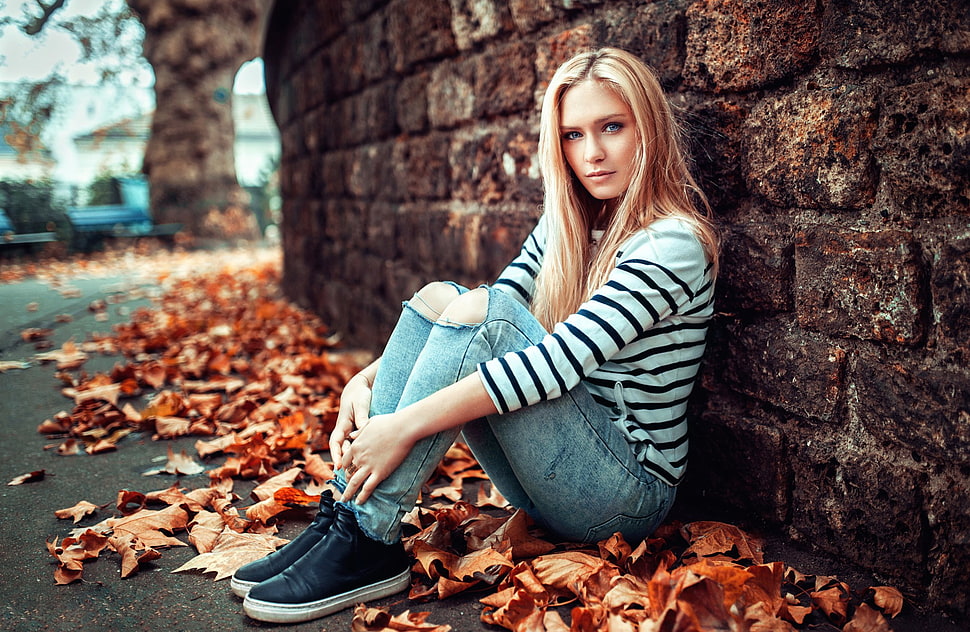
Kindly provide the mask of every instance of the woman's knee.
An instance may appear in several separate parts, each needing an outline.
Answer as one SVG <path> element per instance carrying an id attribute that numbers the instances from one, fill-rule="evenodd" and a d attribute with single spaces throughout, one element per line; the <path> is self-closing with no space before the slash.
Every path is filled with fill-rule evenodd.
<path id="1" fill-rule="evenodd" d="M 426 285 L 415 293 L 411 306 L 427 317 L 433 320 L 439 319 L 446 309 L 460 294 L 459 290 L 451 284 L 439 281 L 435 281 Z"/>
<path id="2" fill-rule="evenodd" d="M 489 295 L 488 290 L 484 288 L 477 288 L 467 292 L 452 300 L 442 313 L 439 322 L 463 324 L 480 324 L 487 318 Z"/>

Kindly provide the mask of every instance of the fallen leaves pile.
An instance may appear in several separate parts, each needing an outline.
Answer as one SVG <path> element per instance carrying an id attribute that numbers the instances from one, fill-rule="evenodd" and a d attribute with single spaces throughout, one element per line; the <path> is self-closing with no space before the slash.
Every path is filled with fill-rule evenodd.
<path id="1" fill-rule="evenodd" d="M 195 455 L 168 448 L 165 464 L 147 474 L 208 476 L 208 485 L 188 490 L 179 482 L 155 491 L 118 490 L 113 502 L 100 505 L 84 500 L 55 514 L 74 523 L 99 519 L 47 544 L 57 563 L 55 582 L 66 585 L 82 579 L 85 563 L 110 551 L 118 555 L 121 577 L 129 577 L 170 547 L 194 546 L 198 555 L 172 572 L 201 571 L 222 580 L 243 564 L 263 556 L 286 542 L 276 535 L 279 519 L 309 520 L 334 473 L 323 456 L 343 386 L 365 359 L 338 351 L 336 338 L 320 321 L 280 298 L 280 260 L 273 258 L 233 268 L 159 278 L 162 290 L 153 307 L 138 309 L 112 333 L 62 350 L 48 361 L 62 362 L 59 378 L 74 407 L 43 422 L 38 429 L 54 441 L 48 447 L 63 456 L 123 449 L 125 437 L 139 432 L 160 440 L 196 435 Z M 549 541 L 521 511 L 509 507 L 463 444 L 455 444 L 423 490 L 421 503 L 405 519 L 405 543 L 414 560 L 410 598 L 414 605 L 472 590 L 482 595 L 481 621 L 515 631 L 784 631 L 826 624 L 850 632 L 890 630 L 886 619 L 901 611 L 903 597 L 893 588 L 877 586 L 858 594 L 834 577 L 806 576 L 780 562 L 765 562 L 760 540 L 732 525 L 714 522 L 667 524 L 645 542 L 626 543 L 618 534 L 594 545 Z M 361 605 L 354 612 L 352 630 L 451 630 L 451 625 L 430 623 L 428 612 L 391 613 Z M 90 376 L 78 371 L 91 352 L 122 354 L 126 361 L 107 373 Z M 233 489 L 241 479 L 258 483 L 243 499 Z M 10 482 L 20 484 L 43 478 L 42 470 Z"/>

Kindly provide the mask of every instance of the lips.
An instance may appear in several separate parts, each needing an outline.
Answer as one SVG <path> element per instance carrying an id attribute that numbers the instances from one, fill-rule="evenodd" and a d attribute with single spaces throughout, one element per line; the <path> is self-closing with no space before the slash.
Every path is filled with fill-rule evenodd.
<path id="1" fill-rule="evenodd" d="M 614 174 L 616 171 L 597 171 L 591 172 L 586 174 L 586 177 L 590 179 L 600 179 Z"/>

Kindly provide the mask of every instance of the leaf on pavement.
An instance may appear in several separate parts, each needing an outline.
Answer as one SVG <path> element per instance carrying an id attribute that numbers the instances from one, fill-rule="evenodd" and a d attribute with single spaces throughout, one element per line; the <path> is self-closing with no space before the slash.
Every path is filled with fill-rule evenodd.
<path id="1" fill-rule="evenodd" d="M 886 620 L 880 612 L 870 607 L 867 604 L 863 603 L 858 606 L 852 619 L 843 628 L 843 632 L 891 632 L 891 628 Z"/>
<path id="2" fill-rule="evenodd" d="M 108 524 L 116 537 L 136 539 L 139 544 L 148 547 L 186 546 L 185 543 L 169 535 L 184 530 L 187 526 L 189 520 L 187 511 L 178 505 L 173 505 L 161 510 L 155 510 L 143 509 L 125 517 L 109 520 Z"/>
<path id="3" fill-rule="evenodd" d="M 128 578 L 139 570 L 141 564 L 161 558 L 161 553 L 149 546 L 145 546 L 140 539 L 125 536 L 119 537 L 109 537 L 109 546 L 121 556 L 121 578 Z"/>
<path id="4" fill-rule="evenodd" d="M 885 586 L 869 587 L 874 593 L 874 604 L 881 609 L 883 613 L 893 618 L 897 616 L 902 611 L 904 600 L 900 591 L 894 587 Z"/>
<path id="5" fill-rule="evenodd" d="M 430 612 L 411 613 L 408 609 L 398 615 L 391 615 L 386 609 L 369 607 L 359 603 L 355 608 L 351 625 L 352 632 L 448 632 L 452 629 L 450 625 L 440 625 L 426 622 Z"/>
<path id="6" fill-rule="evenodd" d="M 169 446 L 167 461 L 164 467 L 158 468 L 154 468 L 143 473 L 144 476 L 148 476 L 160 474 L 170 474 L 179 476 L 184 475 L 195 475 L 205 471 L 205 467 L 196 461 L 183 450 L 179 454 L 175 454 L 173 449 Z"/>
<path id="7" fill-rule="evenodd" d="M 88 515 L 95 512 L 99 507 L 87 501 L 80 501 L 72 507 L 55 511 L 54 514 L 59 519 L 66 519 L 71 518 L 75 524 Z"/>
<path id="8" fill-rule="evenodd" d="M 8 486 L 13 486 L 45 480 L 46 470 L 42 469 L 42 470 L 33 471 L 16 477 L 7 483 Z"/>
<path id="9" fill-rule="evenodd" d="M 241 566 L 266 556 L 289 541 L 270 535 L 247 533 L 237 533 L 227 526 L 216 540 L 210 552 L 200 554 L 173 571 L 173 573 L 196 570 L 206 573 L 215 572 L 215 582 L 231 576 Z"/>
<path id="10" fill-rule="evenodd" d="M 294 467 L 268 479 L 253 489 L 251 494 L 253 498 L 261 501 L 272 498 L 275 492 L 285 487 L 292 487 L 297 478 L 302 474 L 302 470 L 298 467 Z"/>
<path id="11" fill-rule="evenodd" d="M 67 341 L 62 346 L 60 350 L 46 352 L 34 355 L 36 360 L 43 363 L 51 362 L 55 362 L 58 370 L 70 370 L 78 368 L 86 362 L 89 358 L 88 354 L 78 349 L 77 345 L 72 341 Z"/>

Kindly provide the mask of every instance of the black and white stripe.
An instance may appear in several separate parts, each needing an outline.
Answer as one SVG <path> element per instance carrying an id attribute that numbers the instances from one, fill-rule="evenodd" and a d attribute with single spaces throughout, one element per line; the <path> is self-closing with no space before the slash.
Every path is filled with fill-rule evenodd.
<path id="1" fill-rule="evenodd" d="M 703 357 L 707 323 L 713 313 L 713 283 L 703 247 L 688 223 L 677 219 L 663 219 L 631 237 L 618 252 L 616 267 L 605 284 L 587 301 L 538 344 L 478 365 L 488 392 L 502 413 L 557 397 L 583 382 L 597 402 L 608 409 L 644 467 L 674 486 L 681 480 L 686 466 L 688 442 L 686 413 L 687 402 Z M 545 245 L 545 222 L 541 220 L 516 258 L 503 272 L 494 284 L 527 306 L 532 297 Z"/>

